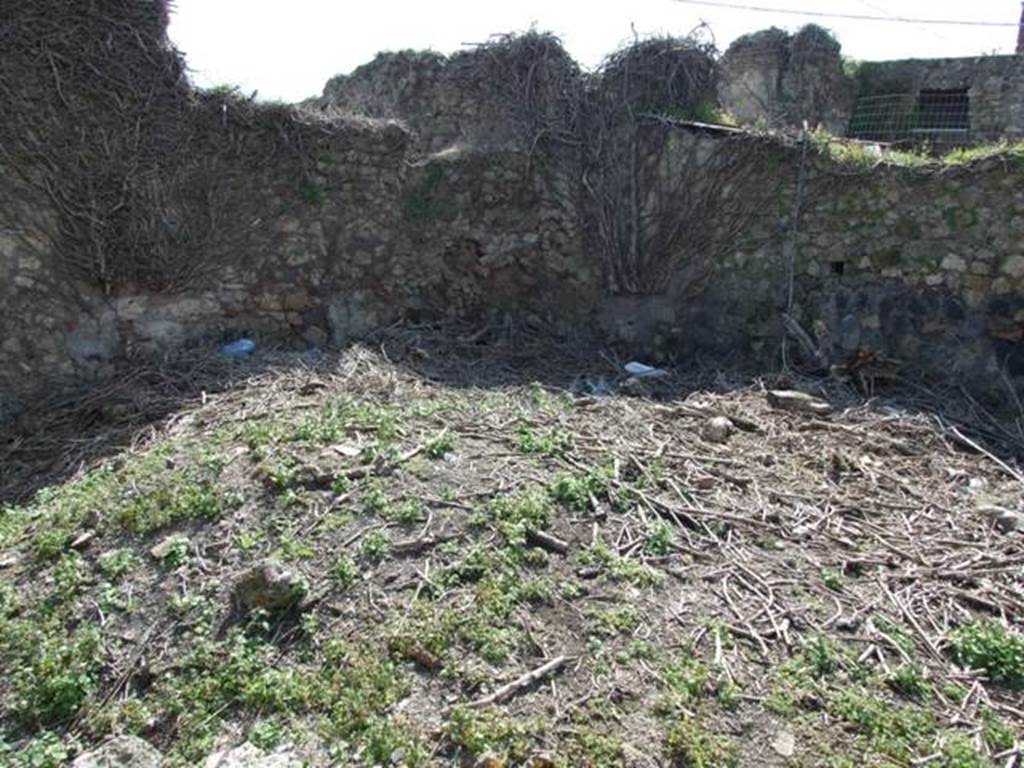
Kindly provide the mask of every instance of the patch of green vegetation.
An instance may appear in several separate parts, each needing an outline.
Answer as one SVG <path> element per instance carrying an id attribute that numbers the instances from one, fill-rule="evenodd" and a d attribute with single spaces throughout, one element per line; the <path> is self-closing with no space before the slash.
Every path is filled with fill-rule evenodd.
<path id="1" fill-rule="evenodd" d="M 59 768 L 68 764 L 70 756 L 69 751 L 60 737 L 53 733 L 47 732 L 16 747 L 6 744 L 0 737 L 0 764 L 14 768 Z"/>
<path id="2" fill-rule="evenodd" d="M 431 439 L 426 446 L 426 453 L 430 458 L 435 460 L 442 459 L 455 449 L 455 436 L 446 430 Z"/>
<path id="3" fill-rule="evenodd" d="M 979 752 L 967 736 L 957 733 L 947 734 L 942 746 L 940 756 L 937 761 L 931 764 L 937 765 L 941 768 L 991 768 L 992 762 L 987 756 Z"/>
<path id="4" fill-rule="evenodd" d="M 936 722 L 931 712 L 917 705 L 896 705 L 874 692 L 861 687 L 850 687 L 837 692 L 829 705 L 830 712 L 852 726 L 857 733 L 864 738 L 865 744 L 871 751 L 882 754 L 899 761 L 907 761 L 916 756 L 930 753 L 937 731 Z"/>
<path id="5" fill-rule="evenodd" d="M 782 716 L 791 716 L 796 709 L 818 700 L 819 684 L 807 665 L 801 658 L 796 658 L 775 668 L 772 675 L 769 693 L 764 703 L 768 710 Z"/>
<path id="6" fill-rule="evenodd" d="M 177 535 L 167 542 L 161 557 L 160 563 L 162 567 L 168 570 L 174 570 L 187 564 L 189 560 L 189 539 L 182 535 Z"/>
<path id="7" fill-rule="evenodd" d="M 472 757 L 478 757 L 486 753 L 492 753 L 513 764 L 525 763 L 529 756 L 533 745 L 544 730 L 544 724 L 540 719 L 530 720 L 514 720 L 492 709 L 478 711 L 456 706 L 452 711 L 443 728 L 444 737 L 454 747 L 464 750 Z"/>
<path id="8" fill-rule="evenodd" d="M 347 399 L 332 399 L 324 403 L 318 411 L 310 414 L 281 434 L 281 439 L 291 442 L 305 442 L 317 444 L 330 444 L 338 441 L 351 432 L 368 432 L 374 434 L 379 446 L 386 446 L 398 437 L 400 430 L 399 412 L 393 407 Z"/>
<path id="9" fill-rule="evenodd" d="M 404 728 L 388 722 L 385 715 L 409 692 L 409 684 L 397 665 L 391 661 L 364 648 L 333 642 L 327 646 L 319 684 L 315 699 L 319 710 L 327 712 L 327 731 L 333 737 L 366 745 L 376 764 L 386 764 L 395 750 L 401 746 L 406 753 L 407 762 L 413 766 L 420 764 L 423 754 L 416 737 L 405 732 Z"/>
<path id="10" fill-rule="evenodd" d="M 105 553 L 100 556 L 97 562 L 98 569 L 105 578 L 112 582 L 118 582 L 141 564 L 140 558 L 131 549 L 117 549 Z"/>
<path id="11" fill-rule="evenodd" d="M 211 479 L 196 477 L 188 470 L 180 470 L 168 474 L 159 479 L 143 493 L 135 497 L 116 511 L 114 517 L 123 529 L 139 535 L 147 535 L 179 523 L 198 520 L 210 521 L 220 518 L 226 509 L 236 504 L 238 500 L 226 496 L 224 490 Z"/>
<path id="12" fill-rule="evenodd" d="M 120 530 L 139 535 L 147 535 L 164 528 L 184 522 L 217 519 L 239 499 L 218 483 L 224 464 L 204 446 L 175 446 L 164 444 L 130 461 L 116 472 L 108 467 L 95 469 L 76 481 L 39 492 L 26 511 L 41 523 L 32 543 L 36 555 L 43 560 L 53 560 L 68 549 L 72 540 L 87 528 Z M 180 457 L 173 456 L 172 452 L 176 447 L 183 453 Z"/>
<path id="13" fill-rule="evenodd" d="M 386 534 L 379 530 L 374 530 L 366 534 L 360 548 L 360 557 L 365 560 L 372 563 L 379 563 L 388 557 L 390 550 L 390 541 Z"/>
<path id="14" fill-rule="evenodd" d="M 895 692 L 905 697 L 915 699 L 923 699 L 930 693 L 930 686 L 925 673 L 920 666 L 913 664 L 904 664 L 889 675 L 886 680 L 889 687 Z"/>
<path id="15" fill-rule="evenodd" d="M 830 569 L 822 569 L 821 574 L 821 579 L 824 586 L 832 591 L 841 592 L 843 588 L 843 583 L 842 576 L 838 571 Z"/>
<path id="16" fill-rule="evenodd" d="M 625 765 L 624 745 L 620 738 L 600 728 L 600 726 L 582 725 L 575 729 L 568 744 L 565 748 L 566 768 L 573 766 L 584 766 L 588 768 L 619 768 Z"/>
<path id="17" fill-rule="evenodd" d="M 610 637 L 616 635 L 632 633 L 641 623 L 641 617 L 638 611 L 631 605 L 624 605 L 619 607 L 596 611 L 591 614 L 593 620 L 592 627 L 597 634 Z"/>
<path id="18" fill-rule="evenodd" d="M 998 621 L 989 619 L 976 622 L 959 628 L 951 634 L 950 641 L 954 656 L 959 663 L 971 669 L 984 670 L 993 682 L 1004 684 L 1012 688 L 1024 688 L 1024 634 L 1007 628 Z"/>
<path id="19" fill-rule="evenodd" d="M 879 150 L 877 145 L 838 138 L 820 128 L 810 133 L 811 144 L 821 154 L 840 164 L 870 167 L 878 165 L 894 165 L 902 167 L 920 167 L 929 165 L 934 162 L 927 154 L 909 151 L 889 149 Z"/>
<path id="20" fill-rule="evenodd" d="M 944 155 L 942 159 L 944 163 L 951 165 L 960 165 L 994 157 L 1002 157 L 1015 160 L 1024 160 L 1024 142 L 1010 142 L 1005 139 L 999 142 L 971 147 L 957 148 Z"/>
<path id="21" fill-rule="evenodd" d="M 662 520 L 658 520 L 648 525 L 647 540 L 644 547 L 646 554 L 657 556 L 666 556 L 671 554 L 674 549 L 675 539 L 673 529 L 669 524 Z"/>
<path id="22" fill-rule="evenodd" d="M 819 636 L 808 642 L 804 647 L 802 655 L 804 663 L 811 673 L 818 678 L 824 678 L 830 676 L 838 670 L 842 656 L 842 651 L 833 641 L 824 636 Z"/>
<path id="23" fill-rule="evenodd" d="M 385 516 L 390 520 L 405 525 L 413 525 L 422 522 L 425 516 L 425 506 L 421 500 L 413 498 L 409 499 L 395 507 L 390 507 L 387 511 Z"/>
<path id="24" fill-rule="evenodd" d="M 659 671 L 663 681 L 664 707 L 666 712 L 674 713 L 691 705 L 707 693 L 710 674 L 705 664 L 691 655 L 675 656 L 661 665 Z"/>
<path id="25" fill-rule="evenodd" d="M 285 727 L 278 719 L 271 718 L 260 720 L 250 728 L 246 739 L 255 746 L 266 751 L 273 751 L 285 740 Z"/>
<path id="26" fill-rule="evenodd" d="M 362 499 L 364 510 L 367 514 L 380 516 L 385 518 L 389 516 L 390 502 L 383 483 L 379 480 L 374 480 L 369 483 L 364 490 Z"/>
<path id="27" fill-rule="evenodd" d="M 639 587 L 657 587 L 662 585 L 664 581 L 663 574 L 642 562 L 618 556 L 603 540 L 598 539 L 588 548 L 577 555 L 577 562 L 583 566 L 601 566 L 606 574 L 612 581 L 629 583 Z"/>
<path id="28" fill-rule="evenodd" d="M 555 479 L 550 488 L 550 494 L 555 501 L 573 511 L 584 512 L 592 508 L 592 499 L 599 498 L 607 494 L 611 474 L 610 470 L 603 468 L 596 468 L 584 474 L 561 474 Z"/>
<path id="29" fill-rule="evenodd" d="M 546 495 L 537 489 L 529 489 L 514 495 L 497 497 L 488 504 L 487 509 L 491 519 L 496 522 L 496 527 L 510 545 L 521 548 L 525 546 L 527 531 L 532 530 L 543 530 L 549 526 L 551 514 L 551 505 Z"/>
<path id="30" fill-rule="evenodd" d="M 1013 748 L 1017 742 L 1018 732 L 1014 727 L 1004 721 L 992 711 L 986 709 L 983 713 L 983 721 L 982 736 L 993 752 L 1002 752 Z"/>
<path id="31" fill-rule="evenodd" d="M 536 432 L 524 426 L 517 432 L 516 445 L 520 452 L 531 455 L 542 455 L 552 457 L 558 457 L 563 456 L 572 450 L 573 444 L 571 436 L 565 431 L 553 429 L 543 433 Z"/>
<path id="32" fill-rule="evenodd" d="M 672 768 L 730 768 L 737 765 L 738 759 L 735 745 L 728 738 L 711 732 L 693 719 L 685 718 L 670 730 L 666 742 L 666 752 Z"/>
<path id="33" fill-rule="evenodd" d="M 22 536 L 29 521 L 29 516 L 24 509 L 6 505 L 0 505 L 0 550 L 11 546 Z"/>
<path id="34" fill-rule="evenodd" d="M 9 675 L 13 692 L 11 707 L 13 715 L 23 726 L 33 729 L 47 728 L 61 724 L 76 714 L 89 695 L 96 689 L 104 655 L 98 629 L 94 627 L 85 627 L 73 632 L 66 629 L 56 619 L 44 624 L 27 621 L 5 621 L 0 629 L 0 656 L 4 661 L 5 674 Z"/>

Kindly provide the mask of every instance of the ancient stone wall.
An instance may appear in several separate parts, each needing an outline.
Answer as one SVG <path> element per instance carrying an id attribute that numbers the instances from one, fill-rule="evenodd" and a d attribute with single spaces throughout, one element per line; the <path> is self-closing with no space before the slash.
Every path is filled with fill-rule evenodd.
<path id="1" fill-rule="evenodd" d="M 156 355 L 195 344 L 212 348 L 242 334 L 271 345 L 314 346 L 339 345 L 398 319 L 482 318 L 500 312 L 537 315 L 551 322 L 583 318 L 598 296 L 599 278 L 582 258 L 574 213 L 520 153 L 451 151 L 414 165 L 408 155 L 409 134 L 395 124 L 368 127 L 360 142 L 356 136 L 318 159 L 305 188 L 288 190 L 289 201 L 271 221 L 257 222 L 265 241 L 246 261 L 224 260 L 193 288 L 171 292 L 121 290 L 108 294 L 83 281 L 71 281 L 31 230 L 6 230 L 0 239 L 1 301 L 0 390 L 8 401 L 37 389 L 41 383 L 86 381 L 111 372 L 118 361 Z M 238 191 L 258 203 L 263 190 Z"/>
<path id="2" fill-rule="evenodd" d="M 806 330 L 823 359 L 834 365 L 867 348 L 901 359 L 906 378 L 955 376 L 980 391 L 991 391 L 1004 371 L 1019 387 L 1024 377 L 1024 171 L 1019 153 L 1005 152 L 961 167 L 934 163 L 912 168 L 838 162 L 818 148 L 740 131 L 697 128 L 671 115 L 699 104 L 710 79 L 705 51 L 666 39 L 620 54 L 605 74 L 612 87 L 579 72 L 548 37 L 535 35 L 502 47 L 494 58 L 504 79 L 481 98 L 478 79 L 490 70 L 471 67 L 478 85 L 454 78 L 451 61 L 405 54 L 381 58 L 368 69 L 327 89 L 366 96 L 364 116 L 340 115 L 337 102 L 310 109 L 259 106 L 234 94 L 199 94 L 172 82 L 165 107 L 186 120 L 182 131 L 157 124 L 137 133 L 110 174 L 89 175 L 60 154 L 52 167 L 29 152 L 0 158 L 0 419 L 44 387 L 72 385 L 111 373 L 122 362 L 193 346 L 208 350 L 244 334 L 264 345 L 339 346 L 397 320 L 479 319 L 518 314 L 545 328 L 586 327 L 638 354 L 666 357 L 700 354 L 773 366 L 779 362 L 785 312 Z M 73 135 L 62 133 L 62 97 L 88 118 L 88 95 L 74 93 L 70 78 L 26 96 L 51 110 L 44 128 L 92 157 L 109 151 L 111 124 L 98 122 Z M 700 77 L 701 87 L 614 100 L 647 70 L 660 75 L 638 81 L 643 88 Z M 607 121 L 581 127 L 581 103 Z M 36 46 L 19 49 L 35 66 Z M 79 183 L 63 187 L 65 166 Z M 506 87 L 519 99 L 494 99 Z M 807 354 L 790 344 L 790 360 Z"/>
<path id="3" fill-rule="evenodd" d="M 759 169 L 751 191 L 764 201 L 730 256 L 723 260 L 697 300 L 684 300 L 679 292 L 606 305 L 605 322 L 615 335 L 635 341 L 659 342 L 663 350 L 778 365 L 785 331 L 781 317 L 786 311 L 808 332 L 829 363 L 841 365 L 859 351 L 873 350 L 901 361 L 901 374 L 909 379 L 958 380 L 980 392 L 1004 393 L 1004 372 L 1020 391 L 1024 383 L 1024 244 L 1018 236 L 1024 223 L 1024 161 L 1018 156 L 996 156 L 967 165 L 934 164 L 918 168 L 844 165 L 810 150 L 798 207 L 795 203 L 800 163 L 800 146 L 750 138 L 764 145 L 753 161 Z M 708 157 L 727 148 L 723 138 L 704 133 L 697 139 L 708 146 Z M 789 304 L 791 264 L 793 277 L 793 304 Z M 797 348 L 790 360 L 806 355 Z"/>
<path id="4" fill-rule="evenodd" d="M 761 124 L 765 127 L 775 129 L 799 126 L 806 120 L 812 129 L 820 126 L 835 134 L 843 135 L 849 122 L 853 104 L 853 87 L 844 73 L 839 43 L 825 30 L 810 24 L 793 35 L 774 28 L 743 36 L 732 43 L 720 61 L 719 100 L 723 109 L 743 125 Z"/>

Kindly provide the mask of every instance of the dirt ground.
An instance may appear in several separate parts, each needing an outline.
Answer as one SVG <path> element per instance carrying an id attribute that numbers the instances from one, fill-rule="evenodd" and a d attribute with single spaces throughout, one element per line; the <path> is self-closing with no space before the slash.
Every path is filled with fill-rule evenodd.
<path id="1" fill-rule="evenodd" d="M 839 384 L 775 375 L 762 378 L 670 368 L 664 379 L 628 381 L 617 358 L 530 342 L 405 327 L 336 356 L 273 354 L 243 364 L 194 360 L 189 367 L 138 368 L 95 390 L 32 408 L 4 437 L 0 539 L 0 765 L 55 766 L 117 734 L 137 734 L 164 753 L 168 765 L 200 765 L 211 752 L 243 742 L 314 765 L 531 766 L 1019 766 L 1024 727 L 1024 518 L 1020 514 L 1022 479 L 1004 430 L 994 435 L 922 406 L 920 398 L 866 398 Z M 257 605 L 238 585 L 267 566 L 287 585 L 281 601 Z M 778 403 L 769 392 L 799 389 L 829 405 L 819 413 Z"/>

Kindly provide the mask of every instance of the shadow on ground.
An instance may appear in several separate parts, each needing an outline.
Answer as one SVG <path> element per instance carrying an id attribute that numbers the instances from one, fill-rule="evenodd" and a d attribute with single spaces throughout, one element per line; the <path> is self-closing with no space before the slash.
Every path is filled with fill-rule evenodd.
<path id="1" fill-rule="evenodd" d="M 935 414 L 1004 458 L 1017 459 L 1024 455 L 1024 441 L 1017 442 L 1006 421 L 982 409 L 962 392 L 940 394 L 919 386 L 904 386 L 881 397 L 867 398 L 849 386 L 801 374 L 758 371 L 734 361 L 669 361 L 662 366 L 669 375 L 639 382 L 624 371 L 624 364 L 637 358 L 626 349 L 597 344 L 593 339 L 539 334 L 507 326 L 446 325 L 391 326 L 341 351 L 286 351 L 267 346 L 245 360 L 230 359 L 207 347 L 161 361 L 127 363 L 112 377 L 76 390 L 47 396 L 29 404 L 17 418 L 0 426 L 0 504 L 17 504 L 45 487 L 62 483 L 93 464 L 146 441 L 214 396 L 258 387 L 261 382 L 275 381 L 298 390 L 323 377 L 345 374 L 358 382 L 358 368 L 367 354 L 390 365 L 395 376 L 418 378 L 456 389 L 503 389 L 536 383 L 550 390 L 570 393 L 577 397 L 599 397 L 620 394 L 664 401 L 680 401 L 699 391 L 724 392 L 752 385 L 802 388 L 825 396 L 838 407 L 854 407 L 870 401 L 895 413 Z"/>

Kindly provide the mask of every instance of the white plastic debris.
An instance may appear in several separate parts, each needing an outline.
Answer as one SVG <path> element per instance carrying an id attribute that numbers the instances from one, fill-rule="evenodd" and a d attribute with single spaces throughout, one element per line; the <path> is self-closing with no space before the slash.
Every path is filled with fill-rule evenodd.
<path id="1" fill-rule="evenodd" d="M 642 379 L 663 377 L 669 375 L 667 371 L 649 366 L 645 364 L 637 362 L 629 362 L 624 367 L 625 371 L 635 378 Z"/>

